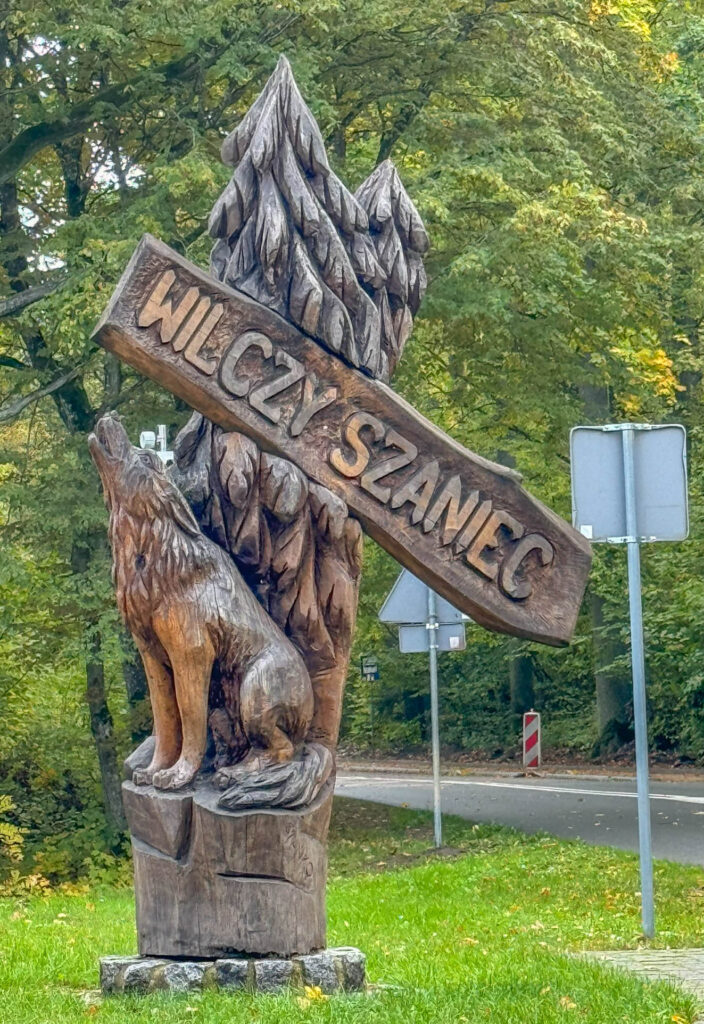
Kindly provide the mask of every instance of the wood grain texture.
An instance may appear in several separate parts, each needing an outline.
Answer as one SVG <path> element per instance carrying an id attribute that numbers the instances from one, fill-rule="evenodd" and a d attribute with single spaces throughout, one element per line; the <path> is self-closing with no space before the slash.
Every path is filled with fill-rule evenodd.
<path id="1" fill-rule="evenodd" d="M 573 631 L 591 560 L 589 542 L 522 488 L 515 473 L 466 450 L 427 421 L 385 385 L 351 368 L 261 304 L 219 283 L 151 237 L 145 235 L 94 334 L 99 343 L 175 393 L 226 430 L 242 431 L 264 450 L 290 458 L 306 476 L 341 498 L 371 536 L 432 588 L 486 627 L 556 645 L 567 643 Z"/>
<path id="2" fill-rule="evenodd" d="M 429 246 L 427 234 L 415 207 L 409 197 L 392 162 L 388 159 L 377 167 L 356 192 L 355 197 L 368 216 L 372 241 L 384 276 L 383 281 L 370 281 L 375 304 L 379 311 L 383 369 L 377 376 L 385 380 L 392 376 L 412 329 L 413 320 L 425 293 L 427 280 L 422 258 Z"/>

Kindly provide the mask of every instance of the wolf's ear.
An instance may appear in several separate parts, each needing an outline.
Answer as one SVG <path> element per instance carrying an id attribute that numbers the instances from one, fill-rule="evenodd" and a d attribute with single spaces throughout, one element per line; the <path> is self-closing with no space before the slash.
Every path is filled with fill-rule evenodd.
<path id="1" fill-rule="evenodd" d="M 186 500 L 174 484 L 171 483 L 169 487 L 169 499 L 171 507 L 170 511 L 177 524 L 188 534 L 192 536 L 198 536 L 201 532 L 200 528 Z"/>

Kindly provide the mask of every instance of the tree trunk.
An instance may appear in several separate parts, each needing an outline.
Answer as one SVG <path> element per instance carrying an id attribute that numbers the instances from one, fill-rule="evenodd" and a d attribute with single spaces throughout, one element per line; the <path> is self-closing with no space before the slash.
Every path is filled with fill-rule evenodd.
<path id="1" fill-rule="evenodd" d="M 107 699 L 100 637 L 94 622 L 88 624 L 89 634 L 86 655 L 86 701 L 89 709 L 90 723 L 100 770 L 103 799 L 108 827 L 116 838 L 126 832 L 127 824 L 122 805 L 121 788 L 121 776 L 114 734 L 113 722 Z M 86 534 L 74 541 L 71 556 L 71 569 L 77 575 L 87 572 L 97 545 L 102 541 L 96 534 Z"/>
<path id="2" fill-rule="evenodd" d="M 121 638 L 121 645 L 124 651 L 123 670 L 123 675 L 129 710 L 130 731 L 133 742 L 138 745 L 152 733 L 152 720 L 151 707 L 148 697 L 148 689 L 146 677 L 142 661 L 130 634 L 124 631 Z"/>
<path id="3" fill-rule="evenodd" d="M 121 777 L 119 769 L 112 717 L 108 705 L 105 687 L 104 668 L 101 655 L 100 637 L 96 634 L 90 639 L 86 667 L 86 698 L 90 714 L 90 723 L 98 757 L 101 777 L 103 797 L 107 821 L 111 830 L 118 835 L 126 832 L 127 825 L 122 804 L 121 789 Z"/>
<path id="4" fill-rule="evenodd" d="M 625 655 L 626 651 L 619 638 L 610 634 L 604 622 L 605 599 L 592 593 L 590 602 L 593 636 L 594 668 L 596 691 L 596 703 L 598 738 L 594 748 L 594 755 L 601 756 L 611 754 L 632 738 L 629 709 L 631 690 L 627 672 L 614 666 L 614 662 Z"/>
<path id="5" fill-rule="evenodd" d="M 516 717 L 516 723 L 520 728 L 520 719 L 524 712 L 531 710 L 534 706 L 535 699 L 534 688 L 534 671 L 531 655 L 520 652 L 520 641 L 512 640 L 508 644 L 512 652 L 509 663 L 510 699 L 511 710 Z"/>
<path id="6" fill-rule="evenodd" d="M 596 757 L 612 753 L 630 739 L 630 730 L 628 706 L 631 694 L 629 683 L 622 669 L 615 668 L 613 663 L 627 652 L 617 636 L 609 633 L 604 617 L 605 599 L 600 595 L 591 593 L 590 598 L 596 701 L 596 712 L 598 736 L 593 752 Z M 610 395 L 606 386 L 583 384 L 580 389 L 587 418 L 594 423 L 603 423 L 608 419 L 611 409 Z"/>

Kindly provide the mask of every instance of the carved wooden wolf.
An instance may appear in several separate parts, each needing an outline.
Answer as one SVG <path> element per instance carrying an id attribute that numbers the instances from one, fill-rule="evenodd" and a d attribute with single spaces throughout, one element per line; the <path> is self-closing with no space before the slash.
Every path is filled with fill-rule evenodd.
<path id="1" fill-rule="evenodd" d="M 309 675 L 299 653 L 263 609 L 226 552 L 203 534 L 182 494 L 166 475 L 157 454 L 133 447 L 115 413 L 101 418 L 89 440 L 90 450 L 101 478 L 110 515 L 109 533 L 113 552 L 115 584 L 119 609 L 139 648 L 146 670 L 154 718 L 155 745 L 151 764 L 134 772 L 133 782 L 174 790 L 188 785 L 201 768 L 206 748 L 209 697 L 212 682 L 221 692 L 220 706 L 240 738 L 241 762 L 238 778 L 290 761 L 300 749 L 313 717 L 313 691 Z"/>

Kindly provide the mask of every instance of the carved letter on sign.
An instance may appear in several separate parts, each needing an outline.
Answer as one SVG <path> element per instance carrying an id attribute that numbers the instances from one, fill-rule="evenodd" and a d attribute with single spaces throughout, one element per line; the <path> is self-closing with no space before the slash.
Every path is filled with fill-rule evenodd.
<path id="1" fill-rule="evenodd" d="M 489 628 L 557 645 L 567 643 L 573 631 L 591 559 L 589 542 L 522 488 L 516 473 L 464 449 L 431 424 L 384 384 L 351 367 L 263 305 L 217 281 L 150 236 L 145 235 L 96 330 L 96 340 L 225 428 L 246 433 L 265 449 L 291 459 L 309 477 L 338 494 L 372 537 L 398 560 L 461 610 Z"/>

